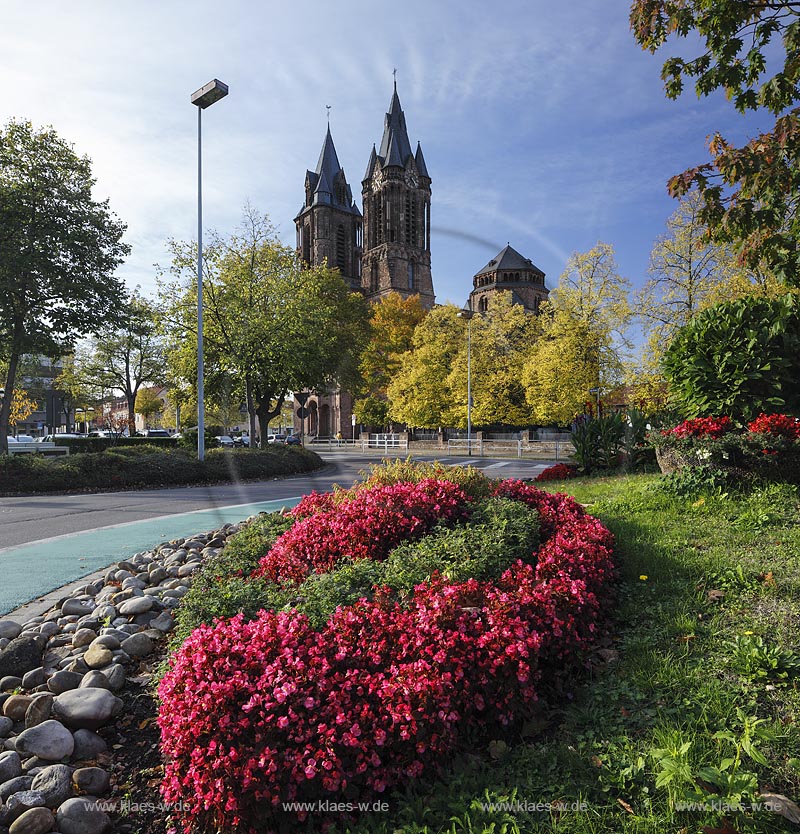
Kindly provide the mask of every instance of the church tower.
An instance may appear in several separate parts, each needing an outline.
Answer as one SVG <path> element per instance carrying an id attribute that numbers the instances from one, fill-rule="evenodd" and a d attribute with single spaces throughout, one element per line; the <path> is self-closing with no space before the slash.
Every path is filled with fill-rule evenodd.
<path id="1" fill-rule="evenodd" d="M 377 301 L 394 291 L 405 297 L 419 295 L 424 306 L 431 309 L 435 299 L 431 274 L 430 239 L 430 218 L 431 182 L 420 145 L 412 152 L 405 120 L 395 84 L 389 110 L 385 117 L 384 131 L 379 151 L 373 148 L 362 184 L 364 235 L 361 280 L 363 290 L 370 301 Z"/>
<path id="2" fill-rule="evenodd" d="M 295 220 L 297 235 L 297 251 L 304 262 L 311 266 L 319 266 L 326 262 L 329 267 L 338 268 L 345 280 L 355 292 L 361 290 L 362 215 L 352 198 L 352 193 L 338 159 L 329 126 L 326 135 L 315 172 L 307 171 L 305 181 L 305 202 Z"/>

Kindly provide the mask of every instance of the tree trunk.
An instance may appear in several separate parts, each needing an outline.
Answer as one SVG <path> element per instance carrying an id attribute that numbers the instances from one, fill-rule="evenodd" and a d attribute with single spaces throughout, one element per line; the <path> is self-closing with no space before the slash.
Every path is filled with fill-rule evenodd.
<path id="1" fill-rule="evenodd" d="M 12 351 L 10 356 L 5 384 L 5 394 L 2 400 L 0 400 L 0 454 L 8 454 L 8 439 L 9 420 L 17 372 L 20 356 L 19 352 Z"/>
<path id="2" fill-rule="evenodd" d="M 136 392 L 126 391 L 126 398 L 128 410 L 128 426 L 129 436 L 132 437 L 136 434 L 135 419 L 135 406 Z"/>
<path id="3" fill-rule="evenodd" d="M 246 382 L 246 406 L 248 415 L 249 435 L 249 444 L 250 448 L 255 448 L 256 444 L 256 411 L 253 397 L 252 382 L 248 380 Z"/>
<path id="4" fill-rule="evenodd" d="M 268 429 L 269 423 L 272 419 L 280 414 L 286 395 L 282 393 L 278 398 L 276 407 L 271 410 L 272 396 L 267 396 L 259 397 L 256 412 L 258 416 L 261 430 L 260 448 L 267 448 Z"/>

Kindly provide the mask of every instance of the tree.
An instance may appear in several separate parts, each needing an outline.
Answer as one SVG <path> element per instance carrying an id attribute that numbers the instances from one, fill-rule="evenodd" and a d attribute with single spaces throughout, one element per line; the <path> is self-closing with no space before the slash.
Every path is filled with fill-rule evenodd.
<path id="1" fill-rule="evenodd" d="M 114 273 L 130 249 L 121 240 L 125 227 L 109 210 L 108 201 L 94 201 L 91 191 L 94 182 L 88 157 L 81 158 L 50 128 L 36 131 L 30 123 L 11 120 L 0 133 L 0 355 L 8 364 L 4 389 L 14 391 L 20 358 L 26 353 L 57 357 L 68 351 L 77 336 L 97 332 L 115 318 L 124 287 Z M 7 452 L 9 405 L 0 405 L 0 452 Z"/>
<path id="2" fill-rule="evenodd" d="M 135 290 L 121 306 L 119 326 L 106 334 L 93 340 L 88 352 L 76 370 L 84 384 L 92 384 L 107 390 L 119 390 L 126 400 L 129 418 L 129 431 L 132 436 L 135 431 L 136 400 L 139 391 L 144 385 L 164 383 L 164 348 L 154 305 Z"/>
<path id="3" fill-rule="evenodd" d="M 362 295 L 350 292 L 338 271 L 322 267 L 305 269 L 292 250 L 279 244 L 267 217 L 246 206 L 241 227 L 229 237 L 213 234 L 204 255 L 203 291 L 204 305 L 204 362 L 209 378 L 209 393 L 222 393 L 225 378 L 240 381 L 250 417 L 251 444 L 256 436 L 255 415 L 260 422 L 262 446 L 267 441 L 267 425 L 280 412 L 289 392 L 320 389 L 333 385 L 355 387 L 359 384 L 358 360 L 368 334 L 368 307 Z M 171 272 L 176 280 L 161 293 L 173 335 L 170 356 L 173 374 L 191 383 L 196 379 L 196 245 L 174 242 Z"/>
<path id="4" fill-rule="evenodd" d="M 601 345 L 604 335 L 572 311 L 545 304 L 542 309 L 543 333 L 531 351 L 522 373 L 522 379 L 533 422 L 548 424 L 569 425 L 584 409 L 587 400 L 592 400 L 591 388 L 611 387 L 613 379 L 603 379 L 600 358 L 602 354 Z"/>
<path id="5" fill-rule="evenodd" d="M 362 392 L 356 401 L 354 409 L 358 422 L 374 426 L 386 426 L 389 420 L 388 386 L 402 367 L 413 346 L 414 329 L 425 317 L 427 313 L 418 295 L 414 295 L 404 299 L 399 293 L 393 292 L 370 308 L 370 337 L 359 364 L 360 372 L 364 382 Z"/>
<path id="6" fill-rule="evenodd" d="M 466 337 L 466 321 L 457 317 L 460 309 L 451 303 L 433 308 L 415 329 L 413 339 L 413 351 L 405 360 L 401 369 L 389 385 L 387 393 L 390 407 L 389 415 L 393 419 L 411 426 L 432 428 L 466 423 L 465 415 L 455 402 L 448 384 L 449 376 L 460 355 L 465 355 Z"/>
<path id="7" fill-rule="evenodd" d="M 635 38 L 642 48 L 654 53 L 671 38 L 701 38 L 705 49 L 695 58 L 670 57 L 661 68 L 667 96 L 675 100 L 683 90 L 685 78 L 694 79 L 697 96 L 706 96 L 721 88 L 739 112 L 766 110 L 776 118 L 773 128 L 737 148 L 716 132 L 708 146 L 713 159 L 672 178 L 667 185 L 672 196 L 681 196 L 696 186 L 705 200 L 701 216 L 717 240 L 734 243 L 743 262 L 755 271 L 764 263 L 770 272 L 788 285 L 800 285 L 800 215 L 797 210 L 800 199 L 800 109 L 796 105 L 800 99 L 800 63 L 797 58 L 800 41 L 800 7 L 791 0 L 739 0 L 721 3 L 717 0 L 634 0 L 629 17 Z"/>
<path id="8" fill-rule="evenodd" d="M 15 426 L 20 422 L 26 419 L 36 408 L 36 402 L 29 397 L 26 391 L 18 388 L 14 390 L 12 396 L 8 421 L 10 426 Z"/>
<path id="9" fill-rule="evenodd" d="M 685 417 L 720 416 L 751 420 L 763 412 L 785 411 L 791 414 L 800 413 L 800 294 L 789 293 L 778 299 L 743 299 L 709 308 L 699 314 L 680 331 L 665 354 L 664 367 L 674 399 Z"/>
<path id="10" fill-rule="evenodd" d="M 156 393 L 157 389 L 148 387 L 140 389 L 136 395 L 135 406 L 135 413 L 142 415 L 148 428 L 150 418 L 162 412 L 164 408 L 164 402 Z"/>
<path id="11" fill-rule="evenodd" d="M 652 249 L 650 261 L 650 278 L 636 297 L 635 310 L 649 339 L 650 352 L 657 362 L 676 333 L 698 312 L 728 294 L 743 292 L 744 287 L 753 287 L 748 271 L 741 266 L 729 244 L 711 242 L 707 228 L 700 217 L 704 201 L 696 190 L 681 199 L 676 210 L 667 222 L 667 231 L 657 239 Z"/>
<path id="12" fill-rule="evenodd" d="M 485 313 L 474 315 L 471 321 L 471 358 L 472 424 L 482 426 L 502 424 L 509 426 L 528 426 L 531 422 L 531 410 L 526 398 L 522 375 L 526 360 L 541 330 L 539 318 L 526 312 L 521 305 L 513 304 L 510 292 L 504 291 L 493 295 Z M 467 374 L 466 339 L 462 338 L 458 357 L 446 381 L 454 407 L 458 409 L 458 419 L 455 425 L 466 426 L 467 410 Z"/>

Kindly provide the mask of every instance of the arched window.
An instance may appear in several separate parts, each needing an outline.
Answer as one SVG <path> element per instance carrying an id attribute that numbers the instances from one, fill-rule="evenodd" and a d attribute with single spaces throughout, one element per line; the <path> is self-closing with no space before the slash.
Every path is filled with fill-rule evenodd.
<path id="1" fill-rule="evenodd" d="M 305 224 L 302 228 L 302 254 L 303 260 L 310 265 L 311 260 L 310 251 L 310 239 L 311 237 L 309 224 Z"/>
<path id="2" fill-rule="evenodd" d="M 408 261 L 408 289 L 413 291 L 416 287 L 415 265 L 413 261 Z"/>
<path id="3" fill-rule="evenodd" d="M 488 309 L 488 297 L 484 295 L 480 298 L 479 303 L 479 312 L 486 312 Z"/>
<path id="4" fill-rule="evenodd" d="M 371 264 L 370 283 L 370 291 L 375 293 L 378 289 L 378 265 L 375 261 Z"/>
<path id="5" fill-rule="evenodd" d="M 337 228 L 336 239 L 336 264 L 341 272 L 344 273 L 346 268 L 346 236 L 344 226 L 340 223 Z"/>

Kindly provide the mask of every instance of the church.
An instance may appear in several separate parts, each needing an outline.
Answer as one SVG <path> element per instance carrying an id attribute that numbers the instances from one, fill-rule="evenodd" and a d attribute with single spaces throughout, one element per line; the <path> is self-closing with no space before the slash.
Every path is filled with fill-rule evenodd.
<path id="1" fill-rule="evenodd" d="M 362 212 L 356 202 L 339 161 L 329 125 L 315 171 L 306 171 L 304 204 L 295 218 L 298 255 L 310 266 L 326 264 L 338 268 L 353 290 L 363 293 L 370 302 L 377 302 L 394 291 L 405 298 L 416 294 L 428 310 L 436 304 L 431 268 L 431 179 L 419 141 L 413 150 L 395 82 L 379 148 L 373 145 L 361 184 Z M 475 275 L 467 306 L 477 312 L 486 311 L 491 294 L 510 290 L 513 301 L 535 315 L 548 294 L 544 273 L 509 245 Z M 309 435 L 355 437 L 355 427 L 352 415 L 352 396 L 338 390 L 311 395 L 306 406 L 305 432 Z"/>

